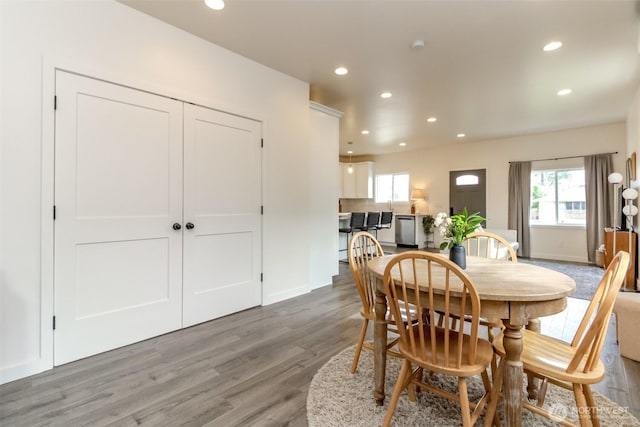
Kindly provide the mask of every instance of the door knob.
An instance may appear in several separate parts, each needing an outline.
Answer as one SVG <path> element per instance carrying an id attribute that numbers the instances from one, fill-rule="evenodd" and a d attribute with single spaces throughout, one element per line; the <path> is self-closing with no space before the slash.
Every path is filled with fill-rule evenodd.
<path id="1" fill-rule="evenodd" d="M 177 231 L 181 229 L 181 225 L 177 222 L 173 224 L 172 228 Z"/>
<path id="2" fill-rule="evenodd" d="M 195 226 L 193 223 L 189 222 L 187 224 L 186 222 L 186 227 L 188 230 L 192 230 Z"/>

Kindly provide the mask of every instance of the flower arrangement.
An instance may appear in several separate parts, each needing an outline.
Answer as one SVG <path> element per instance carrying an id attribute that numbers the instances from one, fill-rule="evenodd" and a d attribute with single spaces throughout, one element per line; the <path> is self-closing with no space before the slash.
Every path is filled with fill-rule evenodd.
<path id="1" fill-rule="evenodd" d="M 477 213 L 469 215 L 465 206 L 463 213 L 449 217 L 446 213 L 442 212 L 437 214 L 434 225 L 439 228 L 440 234 L 443 240 L 440 246 L 441 251 L 446 248 L 451 249 L 452 246 L 461 244 L 467 237 L 470 233 L 474 232 L 477 228 L 486 219 Z"/>

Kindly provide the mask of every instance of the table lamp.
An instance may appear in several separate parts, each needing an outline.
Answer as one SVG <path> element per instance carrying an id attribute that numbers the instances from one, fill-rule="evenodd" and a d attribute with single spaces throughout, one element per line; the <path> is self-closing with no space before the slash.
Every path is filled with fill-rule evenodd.
<path id="1" fill-rule="evenodd" d="M 413 189 L 411 193 L 410 198 L 412 202 L 411 207 L 411 214 L 415 214 L 416 212 L 416 205 L 415 201 L 418 200 L 423 200 L 425 199 L 425 195 L 423 189 Z"/>

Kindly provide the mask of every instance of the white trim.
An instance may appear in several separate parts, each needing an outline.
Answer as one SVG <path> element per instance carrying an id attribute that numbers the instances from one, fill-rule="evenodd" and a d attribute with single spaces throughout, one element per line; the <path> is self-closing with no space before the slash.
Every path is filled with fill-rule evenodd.
<path id="1" fill-rule="evenodd" d="M 337 118 L 341 118 L 343 116 L 343 112 L 323 105 L 313 101 L 309 101 L 309 105 L 311 109 L 322 112 L 335 117 Z"/>
<path id="2" fill-rule="evenodd" d="M 309 293 L 311 290 L 309 284 L 281 292 L 270 295 L 263 295 L 263 305 L 268 305 L 283 301 L 292 298 L 305 294 Z"/>
<path id="3" fill-rule="evenodd" d="M 571 256 L 566 256 L 566 254 L 546 253 L 541 252 L 539 253 L 531 253 L 530 258 L 534 259 L 554 261 L 560 261 L 575 262 L 585 264 L 589 264 L 589 260 L 585 257 Z"/>
<path id="4" fill-rule="evenodd" d="M 54 333 L 52 324 L 54 313 L 54 224 L 53 215 L 54 193 L 55 123 L 54 99 L 55 93 L 55 70 L 47 58 L 43 58 L 42 71 L 42 122 L 41 159 L 42 163 L 41 198 L 41 258 L 40 262 L 41 270 L 41 356 L 43 370 L 53 368 Z"/>
<path id="5" fill-rule="evenodd" d="M 53 335 L 52 322 L 54 302 L 53 275 L 54 255 L 53 251 L 54 237 L 53 215 L 54 185 L 54 173 L 53 169 L 55 125 L 55 116 L 53 106 L 55 90 L 55 72 L 51 62 L 42 57 L 41 72 L 41 160 L 41 190 L 40 209 L 41 215 L 40 224 L 41 228 L 40 249 L 40 337 L 38 357 L 0 369 L 0 384 L 45 371 L 53 367 Z"/>

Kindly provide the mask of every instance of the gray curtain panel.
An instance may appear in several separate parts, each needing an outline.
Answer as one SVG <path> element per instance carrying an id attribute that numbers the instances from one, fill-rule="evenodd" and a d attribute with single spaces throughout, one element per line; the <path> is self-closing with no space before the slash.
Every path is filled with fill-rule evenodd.
<path id="1" fill-rule="evenodd" d="M 599 154 L 584 157 L 585 171 L 586 213 L 586 225 L 588 258 L 589 262 L 595 262 L 595 251 L 600 245 L 604 243 L 604 228 L 610 226 L 612 217 L 611 212 L 613 192 L 608 181 L 608 176 L 612 171 L 612 154 Z"/>
<path id="2" fill-rule="evenodd" d="M 526 257 L 530 257 L 530 232 L 529 228 L 530 208 L 530 191 L 531 169 L 531 162 L 510 162 L 508 185 L 508 228 L 517 230 L 517 236 L 520 246 L 518 250 L 518 256 Z"/>

